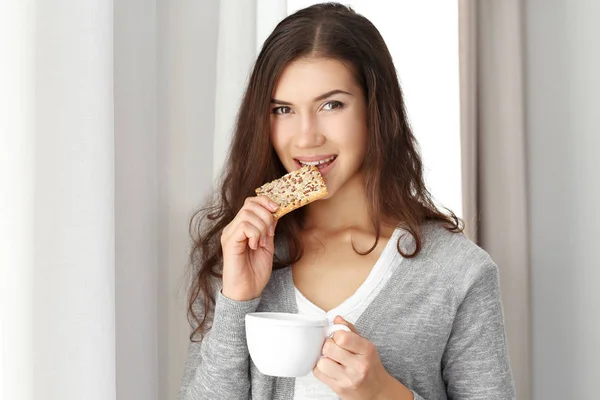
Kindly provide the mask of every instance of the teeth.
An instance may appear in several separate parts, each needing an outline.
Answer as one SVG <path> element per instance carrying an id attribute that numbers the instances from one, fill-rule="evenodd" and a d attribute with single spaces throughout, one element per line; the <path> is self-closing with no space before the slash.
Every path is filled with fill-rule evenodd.
<path id="1" fill-rule="evenodd" d="M 297 160 L 303 165 L 317 165 L 324 164 L 331 161 L 335 159 L 336 156 L 333 156 L 326 159 L 315 161 L 307 162 L 309 161 L 303 161 Z"/>

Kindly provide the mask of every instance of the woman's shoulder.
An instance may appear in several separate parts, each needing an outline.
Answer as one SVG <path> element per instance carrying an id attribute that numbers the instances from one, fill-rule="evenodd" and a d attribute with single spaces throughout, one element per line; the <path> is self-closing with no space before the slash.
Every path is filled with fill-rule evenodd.
<path id="1" fill-rule="evenodd" d="M 427 222 L 421 226 L 421 230 L 423 247 L 419 253 L 414 259 L 415 262 L 432 266 L 440 273 L 444 274 L 449 283 L 456 287 L 462 286 L 466 291 L 472 285 L 485 281 L 497 280 L 498 268 L 488 253 L 471 240 L 463 232 L 453 232 L 447 229 L 443 223 L 433 222 Z M 414 246 L 414 241 L 411 237 L 407 244 Z"/>

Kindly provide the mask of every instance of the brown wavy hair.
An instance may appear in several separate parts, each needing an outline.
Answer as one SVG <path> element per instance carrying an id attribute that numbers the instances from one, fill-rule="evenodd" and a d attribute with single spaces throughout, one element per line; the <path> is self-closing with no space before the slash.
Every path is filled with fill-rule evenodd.
<path id="1" fill-rule="evenodd" d="M 222 253 L 220 238 L 223 229 L 232 220 L 243 205 L 245 198 L 254 195 L 254 189 L 266 182 L 278 178 L 287 172 L 274 151 L 270 137 L 270 101 L 277 81 L 283 69 L 292 61 L 307 57 L 321 57 L 339 60 L 351 66 L 366 98 L 368 133 L 368 147 L 364 164 L 366 190 L 372 222 L 378 239 L 383 218 L 403 228 L 414 237 L 415 245 L 411 253 L 403 253 L 403 257 L 414 257 L 420 252 L 422 245 L 421 225 L 427 221 L 440 221 L 449 231 L 458 232 L 462 230 L 462 222 L 449 210 L 442 211 L 436 207 L 423 179 L 422 163 L 417 144 L 407 119 L 403 97 L 391 55 L 380 33 L 370 21 L 346 6 L 336 3 L 325 3 L 302 9 L 282 20 L 266 40 L 255 62 L 239 112 L 229 153 L 222 173 L 220 191 L 215 193 L 209 202 L 195 213 L 190 223 L 190 232 L 193 241 L 190 259 L 191 278 L 188 301 L 188 319 L 193 328 L 190 339 L 205 332 L 209 327 L 209 315 L 214 308 L 215 301 L 211 281 L 222 276 Z M 299 233 L 303 226 L 304 212 L 300 209 L 281 219 L 276 228 L 275 245 L 286 249 L 285 256 L 275 254 L 274 269 L 291 265 L 301 258 L 303 249 Z M 377 246 L 377 240 L 367 254 Z"/>

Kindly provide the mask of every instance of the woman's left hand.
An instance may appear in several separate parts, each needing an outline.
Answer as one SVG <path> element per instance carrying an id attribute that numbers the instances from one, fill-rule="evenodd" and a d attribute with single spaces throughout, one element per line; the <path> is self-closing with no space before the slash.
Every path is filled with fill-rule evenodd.
<path id="1" fill-rule="evenodd" d="M 352 332 L 337 331 L 332 338 L 325 341 L 322 351 L 323 355 L 313 370 L 315 377 L 327 385 L 343 400 L 390 398 L 386 395 L 393 392 L 396 396 L 405 395 L 397 398 L 402 399 L 412 398 L 412 393 L 399 382 L 389 375 L 382 364 L 376 348 L 373 343 L 359 335 L 354 326 L 338 315 L 333 323 L 347 325 Z"/>

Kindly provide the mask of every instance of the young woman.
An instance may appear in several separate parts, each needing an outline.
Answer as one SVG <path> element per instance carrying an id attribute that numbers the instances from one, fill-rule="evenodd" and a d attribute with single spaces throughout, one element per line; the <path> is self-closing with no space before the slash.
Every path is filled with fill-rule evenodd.
<path id="1" fill-rule="evenodd" d="M 506 399 L 515 397 L 508 359 L 496 266 L 487 254 L 462 235 L 460 222 L 451 211 L 437 209 L 424 183 L 420 155 L 407 120 L 402 95 L 390 53 L 375 26 L 346 6 L 331 3 L 308 7 L 284 19 L 265 42 L 254 66 L 238 117 L 237 125 L 219 196 L 194 218 L 195 246 L 192 253 L 193 277 L 189 299 L 189 314 L 193 330 L 180 399 L 465 399 Z M 323 356 L 310 375 L 298 379 L 263 376 L 251 363 L 245 339 L 244 315 L 257 311 L 274 311 L 327 316 L 331 322 L 346 324 L 352 332 L 338 332 L 324 343 Z M 254 197 L 254 188 L 310 163 L 318 163 L 330 195 L 275 221 L 271 214 L 278 206 L 265 197 Z"/>

